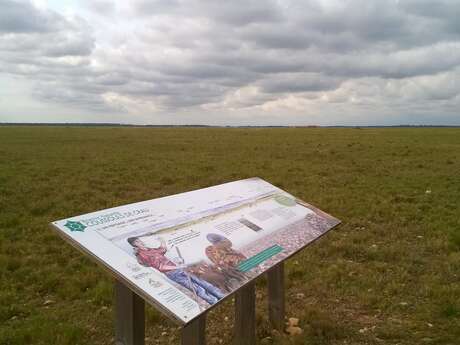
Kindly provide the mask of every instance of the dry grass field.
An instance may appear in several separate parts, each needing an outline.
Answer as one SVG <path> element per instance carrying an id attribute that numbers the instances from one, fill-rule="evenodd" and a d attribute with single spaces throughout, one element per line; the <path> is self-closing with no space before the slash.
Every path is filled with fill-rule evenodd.
<path id="1" fill-rule="evenodd" d="M 271 333 L 268 323 L 266 309 L 266 282 L 262 279 L 257 282 L 257 340 L 264 344 L 460 344 L 460 128 L 388 128 L 384 129 L 292 128 L 152 128 L 68 127 L 0 127 L 0 345 L 33 344 L 113 344 L 112 280 L 106 272 L 67 244 L 47 227 L 50 221 L 101 209 L 149 199 L 257 175 L 344 221 L 342 225 L 287 262 L 287 315 L 299 318 L 304 334 L 294 337 Z M 227 301 L 209 314 L 208 344 L 232 344 L 232 301 Z M 179 330 L 152 308 L 147 306 L 147 344 L 178 344 Z"/>

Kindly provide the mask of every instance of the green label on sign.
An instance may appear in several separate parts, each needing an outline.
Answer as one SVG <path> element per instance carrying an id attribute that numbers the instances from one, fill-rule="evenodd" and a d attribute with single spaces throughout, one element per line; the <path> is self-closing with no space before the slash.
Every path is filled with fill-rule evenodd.
<path id="1" fill-rule="evenodd" d="M 291 207 L 296 205 L 296 203 L 295 199 L 289 197 L 284 195 L 279 195 L 274 198 L 275 200 L 275 201 L 284 206 L 288 206 Z"/>
<path id="2" fill-rule="evenodd" d="M 77 231 L 83 232 L 85 230 L 86 226 L 83 224 L 79 222 L 73 221 L 67 221 L 65 225 L 63 225 L 72 231 L 72 232 Z"/>
<path id="3" fill-rule="evenodd" d="M 237 266 L 238 270 L 243 271 L 241 272 L 246 272 L 257 266 L 264 261 L 272 257 L 283 250 L 284 249 L 280 246 L 278 245 L 274 245 L 270 247 L 245 260 L 243 261 Z"/>

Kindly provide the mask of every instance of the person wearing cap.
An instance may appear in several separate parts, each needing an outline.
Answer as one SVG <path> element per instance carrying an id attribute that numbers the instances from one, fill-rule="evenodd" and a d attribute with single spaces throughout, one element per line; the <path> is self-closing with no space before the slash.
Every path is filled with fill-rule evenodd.
<path id="1" fill-rule="evenodd" d="M 197 277 L 193 274 L 184 271 L 183 267 L 178 265 L 170 260 L 165 256 L 167 249 L 164 239 L 160 238 L 154 243 L 157 243 L 154 248 L 151 248 L 145 244 L 140 237 L 132 237 L 127 239 L 128 243 L 134 248 L 134 252 L 139 263 L 144 266 L 153 268 L 166 275 L 169 279 L 186 288 L 207 302 L 212 305 L 225 296 L 218 288 L 206 281 Z"/>

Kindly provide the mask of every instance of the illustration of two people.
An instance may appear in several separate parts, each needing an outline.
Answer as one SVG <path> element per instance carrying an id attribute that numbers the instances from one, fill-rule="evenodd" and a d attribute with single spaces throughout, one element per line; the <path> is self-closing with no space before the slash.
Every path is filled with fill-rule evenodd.
<path id="1" fill-rule="evenodd" d="M 186 266 L 175 263 L 166 257 L 167 248 L 164 239 L 160 238 L 157 245 L 152 248 L 152 245 L 147 246 L 140 237 L 132 237 L 127 240 L 134 249 L 135 254 L 138 261 L 141 265 L 154 268 L 164 274 L 173 281 L 189 290 L 196 295 L 212 305 L 225 296 L 222 290 L 209 282 L 186 270 Z M 205 252 L 210 260 L 223 274 L 224 279 L 234 279 L 241 281 L 247 278 L 235 268 L 241 261 L 247 259 L 244 255 L 234 250 L 231 242 L 223 236 L 211 233 L 207 235 L 207 238 L 212 244 L 206 248 Z"/>

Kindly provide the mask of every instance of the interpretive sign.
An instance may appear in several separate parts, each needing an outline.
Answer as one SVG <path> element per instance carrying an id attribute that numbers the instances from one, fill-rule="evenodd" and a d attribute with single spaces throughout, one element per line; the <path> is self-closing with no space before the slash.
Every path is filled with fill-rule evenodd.
<path id="1" fill-rule="evenodd" d="M 108 268 L 121 280 L 139 295 L 182 324 L 188 323 L 211 307 L 275 265 L 292 255 L 337 225 L 340 221 L 259 178 L 251 178 L 189 192 L 113 208 L 53 222 L 52 224 L 63 237 Z"/>

